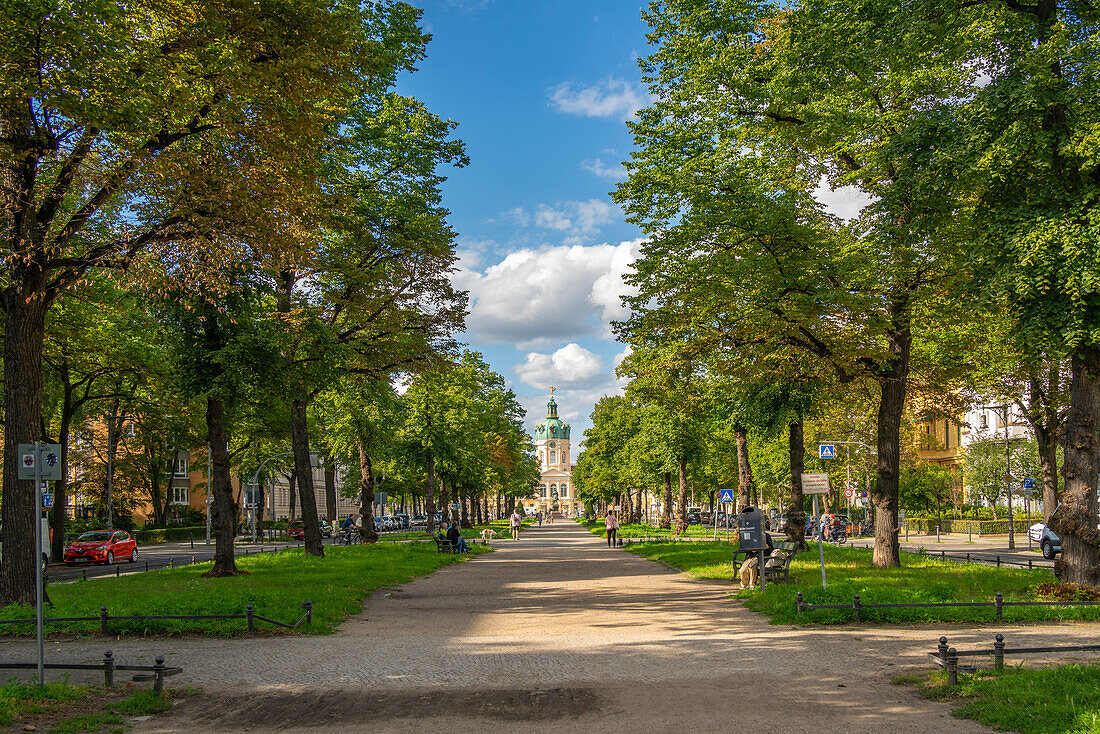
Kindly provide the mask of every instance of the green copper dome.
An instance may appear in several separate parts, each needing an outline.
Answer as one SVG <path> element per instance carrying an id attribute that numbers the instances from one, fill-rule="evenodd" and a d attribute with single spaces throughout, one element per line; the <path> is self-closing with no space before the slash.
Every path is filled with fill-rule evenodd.
<path id="1" fill-rule="evenodd" d="M 535 427 L 535 440 L 554 439 L 570 439 L 570 426 L 564 423 L 558 418 L 556 401 L 552 397 L 547 405 L 547 417 Z"/>

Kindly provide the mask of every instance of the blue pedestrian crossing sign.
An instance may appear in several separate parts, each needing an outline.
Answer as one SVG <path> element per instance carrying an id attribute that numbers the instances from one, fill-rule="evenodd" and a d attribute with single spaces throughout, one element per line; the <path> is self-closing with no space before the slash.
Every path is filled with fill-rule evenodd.
<path id="1" fill-rule="evenodd" d="M 1031 489 L 1034 488 L 1034 478 L 1024 478 L 1022 481 L 1023 488 Z"/>
<path id="2" fill-rule="evenodd" d="M 830 444 L 819 444 L 819 459 L 832 459 L 836 458 L 836 450 L 834 445 Z"/>
<path id="3" fill-rule="evenodd" d="M 732 504 L 735 503 L 735 489 L 719 489 L 719 502 Z"/>

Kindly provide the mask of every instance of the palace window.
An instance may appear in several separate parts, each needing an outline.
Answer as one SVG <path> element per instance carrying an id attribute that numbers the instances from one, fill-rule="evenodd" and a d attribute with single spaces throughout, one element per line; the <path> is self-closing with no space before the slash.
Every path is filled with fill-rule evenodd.
<path id="1" fill-rule="evenodd" d="M 544 498 L 548 496 L 547 493 L 547 485 L 545 484 L 540 484 L 539 488 L 540 492 L 540 496 Z"/>
<path id="2" fill-rule="evenodd" d="M 568 491 L 568 485 L 563 484 L 560 489 L 560 498 L 566 498 L 569 496 Z"/>

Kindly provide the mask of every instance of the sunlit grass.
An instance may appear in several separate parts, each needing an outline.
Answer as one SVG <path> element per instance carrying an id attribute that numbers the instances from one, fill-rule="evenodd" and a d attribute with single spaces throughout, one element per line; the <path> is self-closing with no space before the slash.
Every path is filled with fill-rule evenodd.
<path id="1" fill-rule="evenodd" d="M 1029 671 L 1019 667 L 1009 667 L 1000 672 L 982 670 L 973 675 L 960 673 L 958 687 L 947 687 L 945 672 L 933 672 L 920 679 L 897 681 L 908 685 L 917 684 L 925 697 L 962 703 L 951 712 L 955 717 L 975 720 L 994 729 L 1016 731 L 1022 734 L 1100 734 L 1100 665 L 1073 665 Z"/>
<path id="2" fill-rule="evenodd" d="M 303 615 L 302 602 L 313 601 L 313 627 L 299 626 L 298 632 L 330 633 L 349 615 L 359 613 L 364 598 L 375 588 L 400 584 L 466 557 L 436 551 L 434 542 L 421 543 L 379 544 L 344 547 L 326 546 L 324 559 L 305 555 L 301 549 L 289 549 L 277 553 L 251 555 L 237 560 L 237 567 L 249 574 L 226 578 L 205 578 L 201 575 L 212 568 L 211 562 L 171 569 L 50 586 L 50 595 L 56 607 L 46 617 L 98 616 L 101 605 L 113 616 L 144 615 L 244 614 L 247 605 L 252 603 L 254 614 L 286 623 L 294 623 Z M 121 621 L 111 621 L 110 632 L 146 635 L 194 634 L 229 636 L 246 632 L 246 620 L 183 620 Z M 47 624 L 47 634 L 99 634 L 99 621 Z M 10 606 L 0 610 L 0 619 L 34 618 L 33 608 Z M 0 625 L 0 635 L 33 635 L 33 624 Z M 257 621 L 257 633 L 276 634 L 286 631 Z M 474 554 L 488 551 L 484 546 L 474 546 Z"/>
<path id="3" fill-rule="evenodd" d="M 817 544 L 810 544 L 809 548 L 791 560 L 792 584 L 770 584 L 763 590 L 737 591 L 748 607 L 767 616 L 773 623 L 792 624 L 812 622 L 830 624 L 852 622 L 853 595 L 860 594 L 862 622 L 917 623 L 948 622 L 995 622 L 995 609 L 991 607 L 871 609 L 864 605 L 966 601 L 992 602 L 997 591 L 1002 593 L 1005 602 L 1043 600 L 1038 587 L 1053 580 L 1048 569 L 1031 570 L 960 563 L 921 554 L 902 553 L 902 567 L 882 570 L 871 565 L 872 549 L 825 546 L 827 590 L 823 589 Z M 626 549 L 643 557 L 660 560 L 699 578 L 733 579 L 732 554 L 736 546 L 724 542 L 630 543 Z M 1002 619 L 1007 622 L 1034 620 L 1100 620 L 1100 606 L 1005 607 Z M 797 612 L 795 593 L 801 591 L 806 604 L 846 604 L 846 609 Z"/>

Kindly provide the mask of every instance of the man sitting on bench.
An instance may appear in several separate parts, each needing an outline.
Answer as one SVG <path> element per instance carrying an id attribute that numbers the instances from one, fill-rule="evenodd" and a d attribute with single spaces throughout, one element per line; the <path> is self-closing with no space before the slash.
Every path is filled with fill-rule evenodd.
<path id="1" fill-rule="evenodd" d="M 446 539 L 454 545 L 457 552 L 462 553 L 466 553 L 469 549 L 464 537 L 461 534 L 455 522 L 451 522 L 446 532 Z"/>
<path id="2" fill-rule="evenodd" d="M 747 551 L 747 560 L 742 563 L 740 567 L 740 589 L 749 589 L 755 587 L 759 578 L 760 558 L 760 551 Z M 766 545 L 765 558 L 770 555 L 774 547 L 771 535 L 765 532 Z"/>

